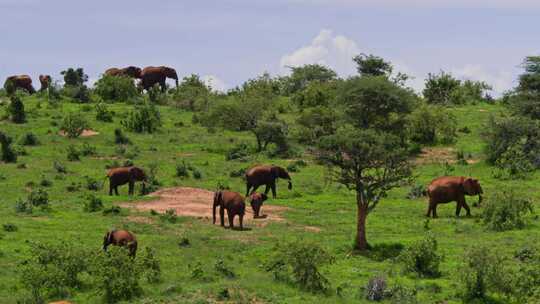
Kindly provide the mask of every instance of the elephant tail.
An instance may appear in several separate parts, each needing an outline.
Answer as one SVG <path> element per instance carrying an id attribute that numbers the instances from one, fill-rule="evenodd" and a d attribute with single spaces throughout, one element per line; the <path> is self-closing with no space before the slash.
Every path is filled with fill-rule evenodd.
<path id="1" fill-rule="evenodd" d="M 213 206 L 213 224 L 215 224 L 216 218 L 216 207 L 219 205 L 221 205 L 222 197 L 222 193 L 221 191 L 217 191 L 216 193 L 215 191 Z"/>

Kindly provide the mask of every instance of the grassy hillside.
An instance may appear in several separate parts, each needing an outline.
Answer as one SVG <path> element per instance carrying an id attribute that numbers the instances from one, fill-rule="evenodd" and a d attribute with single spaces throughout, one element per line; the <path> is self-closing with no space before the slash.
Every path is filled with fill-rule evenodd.
<path id="1" fill-rule="evenodd" d="M 144 294 L 132 303 L 213 303 L 224 288 L 230 291 L 230 303 L 363 303 L 362 288 L 372 276 L 385 274 L 390 282 L 418 288 L 419 303 L 458 303 L 456 276 L 464 251 L 473 245 L 484 244 L 499 252 L 511 254 L 517 249 L 540 240 L 540 221 L 534 218 L 525 229 L 498 233 L 487 231 L 478 219 L 482 209 L 472 208 L 472 218 L 454 217 L 455 203 L 438 206 L 439 219 L 426 221 L 427 199 L 406 200 L 409 186 L 393 190 L 367 219 L 368 239 L 374 246 L 398 244 L 406 246 L 424 237 L 427 226 L 433 232 L 445 257 L 440 278 L 425 279 L 402 275 L 399 264 L 391 259 L 382 260 L 367 256 L 351 254 L 351 245 L 355 234 L 356 212 L 354 193 L 326 180 L 324 168 L 316 164 L 309 154 L 300 157 L 309 164 L 292 174 L 294 188 L 289 192 L 284 182 L 278 183 L 278 198 L 269 200 L 266 204 L 289 207 L 283 214 L 284 221 L 249 227 L 247 231 L 232 231 L 212 224 L 211 219 L 182 217 L 175 223 L 166 222 L 151 214 L 123 208 L 120 215 L 114 216 L 84 212 L 82 205 L 86 194 L 92 192 L 84 188 L 86 175 L 103 182 L 107 164 L 125 161 L 114 142 L 114 129 L 120 126 L 120 116 L 131 109 L 132 105 L 120 104 L 109 105 L 116 114 L 113 123 L 96 122 L 94 107 L 62 102 L 58 108 L 51 108 L 36 97 L 26 97 L 24 103 L 28 114 L 27 123 L 20 125 L 0 120 L 0 129 L 16 141 L 24 134 L 30 131 L 37 135 L 41 145 L 25 148 L 27 155 L 20 156 L 16 164 L 0 163 L 0 224 L 12 223 L 19 228 L 14 232 L 0 231 L 0 303 L 15 303 L 24 291 L 19 279 L 19 263 L 29 256 L 28 241 L 55 242 L 65 240 L 76 246 L 99 251 L 104 233 L 111 228 L 125 228 L 137 234 L 140 248 L 153 247 L 161 263 L 163 280 L 156 284 L 143 283 Z M 240 141 L 254 145 L 254 137 L 248 133 L 217 130 L 212 133 L 192 122 L 192 113 L 172 107 L 159 106 L 164 124 L 159 132 L 151 135 L 125 132 L 134 144 L 126 148 L 136 165 L 147 168 L 152 164 L 158 165 L 157 178 L 164 187 L 187 186 L 215 190 L 218 183 L 227 184 L 234 190 L 244 193 L 245 187 L 242 179 L 229 177 L 230 172 L 259 163 L 272 163 L 287 166 L 294 159 L 269 159 L 264 153 L 252 155 L 247 162 L 225 160 L 225 152 Z M 480 104 L 452 109 L 461 128 L 467 126 L 471 133 L 460 133 L 457 142 L 451 147 L 430 147 L 430 154 L 414 161 L 419 164 L 415 169 L 417 183 L 425 185 L 435 177 L 445 174 L 475 176 L 480 180 L 487 198 L 500 187 L 510 187 L 537 200 L 540 187 L 538 173 L 528 180 L 512 181 L 493 179 L 491 167 L 484 162 L 481 133 L 489 116 L 502 111 L 499 105 Z M 297 239 L 313 241 L 327 249 L 336 259 L 334 264 L 321 268 L 334 289 L 330 295 L 322 296 L 302 291 L 290 284 L 275 281 L 263 266 L 276 244 Z M 31 188 L 38 188 L 42 178 L 51 181 L 53 185 L 46 187 L 51 203 L 51 211 L 36 210 L 31 216 L 16 213 L 14 207 L 18 199 L 26 197 Z M 64 113 L 80 111 L 90 122 L 90 127 L 99 135 L 70 139 L 59 135 L 59 124 Z M 97 195 L 104 200 L 106 208 L 121 202 L 146 199 L 140 196 L 128 197 L 125 185 L 118 196 L 108 196 L 108 187 L 98 190 Z M 80 161 L 67 161 L 66 151 L 70 144 L 80 148 L 84 143 L 96 147 L 97 156 L 83 156 Z M 75 303 L 100 303 L 101 296 L 90 288 L 82 288 L 68 298 Z M 176 164 L 183 161 L 191 164 L 203 173 L 201 179 L 175 177 Z M 214 266 L 220 258 L 236 273 L 235 279 L 227 278 L 217 273 Z M 444 164 L 444 160 L 454 159 L 458 150 L 470 155 L 470 165 Z M 199 262 L 208 280 L 192 279 L 193 269 Z M 68 174 L 59 175 L 53 166 L 55 161 L 66 165 Z M 70 192 L 65 188 L 74 183 L 83 184 L 79 191 Z M 187 237 L 191 245 L 183 248 L 177 245 L 182 237 Z"/>

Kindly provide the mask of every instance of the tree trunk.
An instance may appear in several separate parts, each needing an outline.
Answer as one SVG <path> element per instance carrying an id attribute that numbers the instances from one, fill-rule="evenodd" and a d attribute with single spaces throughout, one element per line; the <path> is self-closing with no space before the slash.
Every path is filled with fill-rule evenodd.
<path id="1" fill-rule="evenodd" d="M 368 204 L 363 201 L 361 194 L 357 194 L 357 232 L 354 249 L 361 251 L 367 250 L 369 246 L 367 242 L 366 233 L 366 221 L 368 210 Z"/>

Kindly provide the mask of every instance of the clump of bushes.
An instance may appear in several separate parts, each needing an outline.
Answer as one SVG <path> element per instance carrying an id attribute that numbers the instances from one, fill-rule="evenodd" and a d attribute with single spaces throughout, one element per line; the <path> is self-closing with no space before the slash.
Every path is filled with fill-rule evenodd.
<path id="1" fill-rule="evenodd" d="M 239 143 L 241 144 L 238 144 L 233 147 L 226 153 L 225 158 L 227 161 L 234 160 L 244 159 L 245 158 L 250 154 L 248 145 L 244 143 Z"/>
<path id="2" fill-rule="evenodd" d="M 138 92 L 132 79 L 128 77 L 124 77 L 110 76 L 106 75 L 99 79 L 96 83 L 94 92 L 104 100 L 113 102 L 116 101 L 123 102 L 128 101 L 138 95 Z"/>
<path id="3" fill-rule="evenodd" d="M 87 143 L 84 143 L 81 148 L 80 153 L 84 156 L 93 156 L 97 155 L 96 148 L 96 147 L 91 145 Z"/>
<path id="4" fill-rule="evenodd" d="M 412 244 L 412 245 L 407 248 L 400 254 L 399 259 L 403 264 L 405 272 L 410 273 L 414 273 L 423 277 L 436 277 L 440 275 L 439 266 L 444 257 L 438 252 L 438 245 L 436 239 L 429 233 L 425 238 Z"/>
<path id="5" fill-rule="evenodd" d="M 157 178 L 158 167 L 158 163 L 155 163 L 155 162 L 148 165 L 147 176 L 147 182 L 143 192 L 143 189 L 141 186 L 140 190 L 140 195 L 144 195 L 157 191 L 162 184 L 161 183 Z"/>
<path id="6" fill-rule="evenodd" d="M 200 179 L 202 178 L 202 174 L 197 168 L 190 164 L 185 162 L 183 159 L 182 162 L 177 164 L 176 167 L 176 177 L 185 178 L 189 178 L 190 176 L 190 170 L 192 173 L 194 178 L 196 179 Z"/>
<path id="7" fill-rule="evenodd" d="M 103 203 L 101 199 L 93 194 L 89 194 L 86 198 L 85 202 L 84 203 L 83 210 L 86 212 L 95 212 L 99 211 L 103 209 Z"/>
<path id="8" fill-rule="evenodd" d="M 230 266 L 226 264 L 224 260 L 222 259 L 218 259 L 214 265 L 214 269 L 221 275 L 227 278 L 229 278 L 231 279 L 236 277 L 236 275 L 233 270 L 231 270 Z"/>
<path id="9" fill-rule="evenodd" d="M 364 296 L 367 300 L 372 301 L 381 301 L 386 297 L 387 291 L 387 286 L 386 279 L 383 277 L 378 277 L 380 276 L 376 277 L 370 278 L 368 282 L 364 288 Z"/>
<path id="10" fill-rule="evenodd" d="M 9 232 L 14 232 L 18 231 L 18 227 L 15 224 L 11 223 L 6 223 L 2 225 L 4 231 Z"/>
<path id="11" fill-rule="evenodd" d="M 19 143 L 20 145 L 27 146 L 34 146 L 39 145 L 39 141 L 37 137 L 34 133 L 30 132 L 27 132 L 20 138 Z"/>
<path id="12" fill-rule="evenodd" d="M 456 131 L 456 118 L 442 107 L 426 105 L 422 105 L 412 112 L 409 117 L 409 136 L 413 142 L 421 144 L 435 144 L 439 143 L 446 144 L 454 142 L 457 136 Z"/>
<path id="13" fill-rule="evenodd" d="M 67 173 L 67 169 L 65 165 L 60 162 L 54 160 L 53 167 L 56 171 L 57 172 L 62 174 L 66 174 Z"/>
<path id="14" fill-rule="evenodd" d="M 20 124 L 26 122 L 26 115 L 23 102 L 22 102 L 21 98 L 16 95 L 12 95 L 10 98 L 10 102 L 7 108 L 7 113 L 10 120 L 15 123 Z"/>
<path id="15" fill-rule="evenodd" d="M 160 219 L 163 221 L 171 223 L 176 223 L 177 219 L 177 217 L 176 210 L 172 208 L 165 210 L 165 213 L 160 216 Z"/>
<path id="16" fill-rule="evenodd" d="M 244 176 L 247 169 L 248 168 L 240 168 L 236 170 L 232 170 L 229 174 L 229 176 L 234 178 L 235 177 L 240 177 Z"/>
<path id="17" fill-rule="evenodd" d="M 123 127 L 130 131 L 138 133 L 154 133 L 161 125 L 161 116 L 157 107 L 150 103 L 145 103 L 145 104 L 136 106 L 134 110 L 128 113 L 126 119 L 122 120 L 121 123 Z"/>
<path id="18" fill-rule="evenodd" d="M 69 113 L 63 118 L 60 129 L 69 137 L 74 138 L 78 137 L 82 134 L 84 130 L 89 128 L 88 121 L 79 113 Z"/>
<path id="19" fill-rule="evenodd" d="M 129 138 L 125 135 L 123 133 L 121 129 L 115 129 L 114 131 L 115 139 L 115 143 L 118 144 L 126 145 L 131 144 L 131 142 Z"/>
<path id="20" fill-rule="evenodd" d="M 334 257 L 324 249 L 317 244 L 301 241 L 278 245 L 274 251 L 275 253 L 267 263 L 266 270 L 273 274 L 275 280 L 291 282 L 305 290 L 316 293 L 326 293 L 330 288 L 330 282 L 319 270 L 321 267 L 334 262 Z"/>
<path id="21" fill-rule="evenodd" d="M 69 145 L 66 152 L 67 154 L 67 160 L 72 161 L 80 161 L 81 151 L 78 150 L 76 146 L 72 145 Z"/>
<path id="22" fill-rule="evenodd" d="M 420 184 L 412 185 L 409 191 L 406 196 L 406 198 L 412 200 L 420 198 L 424 196 L 426 192 L 425 186 Z"/>
<path id="23" fill-rule="evenodd" d="M 496 193 L 490 198 L 485 207 L 482 216 L 484 225 L 490 230 L 499 231 L 503 231 L 515 229 L 521 229 L 525 227 L 526 223 L 526 217 L 527 213 L 533 213 L 534 211 L 532 202 L 528 199 L 519 197 L 513 191 L 504 191 L 502 192 Z"/>
<path id="24" fill-rule="evenodd" d="M 107 105 L 102 102 L 98 102 L 95 107 L 96 111 L 96 119 L 97 121 L 108 122 L 112 122 L 113 120 L 113 112 L 109 111 Z"/>
<path id="25" fill-rule="evenodd" d="M 11 145 L 12 141 L 12 139 L 4 133 L 0 132 L 1 157 L 0 160 L 7 163 L 15 163 L 17 160 L 17 155 Z"/>

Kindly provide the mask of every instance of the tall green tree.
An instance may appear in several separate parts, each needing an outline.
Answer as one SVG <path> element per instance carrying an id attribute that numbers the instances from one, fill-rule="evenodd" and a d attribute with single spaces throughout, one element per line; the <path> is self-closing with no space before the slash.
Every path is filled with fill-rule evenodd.
<path id="1" fill-rule="evenodd" d="M 65 84 L 67 86 L 82 86 L 87 80 L 88 82 L 88 75 L 85 74 L 83 68 L 78 68 L 76 69 L 72 68 L 68 68 L 68 69 L 61 72 L 61 75 L 63 75 Z"/>
<path id="2" fill-rule="evenodd" d="M 337 75 L 335 71 L 325 66 L 318 64 L 310 64 L 297 67 L 290 67 L 291 71 L 292 71 L 291 75 L 285 78 L 284 83 L 285 88 L 284 89 L 286 95 L 293 94 L 302 90 L 306 88 L 310 83 L 315 82 L 323 83 L 332 81 L 337 79 Z"/>
<path id="3" fill-rule="evenodd" d="M 357 65 L 357 69 L 358 73 L 362 76 L 385 76 L 389 77 L 392 73 L 393 67 L 391 63 L 386 61 L 382 58 L 371 54 L 367 55 L 368 54 L 361 54 L 354 57 L 353 60 Z"/>

